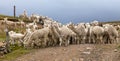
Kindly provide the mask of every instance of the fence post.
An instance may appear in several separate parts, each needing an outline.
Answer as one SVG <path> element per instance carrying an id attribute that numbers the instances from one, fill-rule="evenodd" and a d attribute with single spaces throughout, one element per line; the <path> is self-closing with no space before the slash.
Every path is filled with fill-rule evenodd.
<path id="1" fill-rule="evenodd" d="M 5 43 L 6 41 L 6 46 L 7 52 L 10 52 L 10 47 L 9 40 L 9 36 L 8 32 L 9 32 L 6 21 L 7 21 L 7 18 L 4 18 L 5 24 L 5 30 L 4 30 L 6 34 L 6 38 Z"/>

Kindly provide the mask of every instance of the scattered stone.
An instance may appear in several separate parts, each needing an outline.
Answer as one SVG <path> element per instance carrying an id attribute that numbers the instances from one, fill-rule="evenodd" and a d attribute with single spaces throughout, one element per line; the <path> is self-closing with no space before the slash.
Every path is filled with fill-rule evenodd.
<path id="1" fill-rule="evenodd" d="M 68 60 L 71 61 L 72 61 L 72 59 Z"/>
<path id="2" fill-rule="evenodd" d="M 84 59 L 82 58 L 80 58 L 80 61 L 84 61 Z"/>
<path id="3" fill-rule="evenodd" d="M 5 44 L 6 43 L 0 42 L 0 46 L 4 46 Z"/>
<path id="4" fill-rule="evenodd" d="M 90 47 L 85 48 L 88 50 L 89 50 L 93 49 Z"/>
<path id="5" fill-rule="evenodd" d="M 92 52 L 82 52 L 85 54 L 90 54 Z"/>
<path id="6" fill-rule="evenodd" d="M 66 49 L 62 49 L 65 51 L 66 51 Z"/>
<path id="7" fill-rule="evenodd" d="M 84 50 L 78 49 L 79 52 L 82 52 Z"/>
<path id="8" fill-rule="evenodd" d="M 114 48 L 114 52 L 117 52 L 119 50 L 115 49 Z"/>

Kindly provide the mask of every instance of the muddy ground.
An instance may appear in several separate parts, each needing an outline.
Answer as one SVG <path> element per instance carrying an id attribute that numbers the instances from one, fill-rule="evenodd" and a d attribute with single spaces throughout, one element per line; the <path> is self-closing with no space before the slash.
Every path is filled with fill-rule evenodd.
<path id="1" fill-rule="evenodd" d="M 28 54 L 22 56 L 14 60 L 17 61 L 120 61 L 120 51 L 118 47 L 117 49 L 118 45 L 114 44 L 99 45 L 97 44 L 98 45 L 94 44 L 81 44 L 79 45 L 72 45 L 65 47 L 51 47 L 47 48 L 37 49 L 35 51 Z"/>

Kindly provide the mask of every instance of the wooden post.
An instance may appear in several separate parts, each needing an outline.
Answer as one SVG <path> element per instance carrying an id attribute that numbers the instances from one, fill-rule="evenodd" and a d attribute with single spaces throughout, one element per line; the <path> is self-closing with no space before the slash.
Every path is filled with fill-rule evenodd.
<path id="1" fill-rule="evenodd" d="M 5 24 L 5 30 L 4 30 L 6 33 L 6 39 L 5 43 L 6 41 L 6 46 L 7 52 L 10 52 L 10 47 L 9 40 L 9 36 L 8 32 L 9 32 L 6 21 L 7 21 L 7 18 L 4 18 Z"/>
<path id="2" fill-rule="evenodd" d="M 14 19 L 16 16 L 16 6 L 14 4 Z"/>

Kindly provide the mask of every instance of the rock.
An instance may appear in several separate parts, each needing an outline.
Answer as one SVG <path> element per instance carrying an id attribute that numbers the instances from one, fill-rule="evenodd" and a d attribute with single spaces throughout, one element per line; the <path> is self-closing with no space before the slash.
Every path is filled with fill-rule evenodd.
<path id="1" fill-rule="evenodd" d="M 0 46 L 4 46 L 5 44 L 6 43 L 0 42 Z"/>
<path id="2" fill-rule="evenodd" d="M 82 58 L 80 58 L 80 61 L 84 61 L 84 59 Z"/>
<path id="3" fill-rule="evenodd" d="M 85 48 L 88 50 L 89 50 L 93 49 L 90 47 Z"/>
<path id="4" fill-rule="evenodd" d="M 66 51 L 66 49 L 62 49 L 65 51 Z"/>
<path id="5" fill-rule="evenodd" d="M 114 48 L 114 52 L 117 52 L 119 50 L 115 49 Z"/>
<path id="6" fill-rule="evenodd" d="M 85 54 L 90 54 L 92 52 L 82 52 Z"/>
<path id="7" fill-rule="evenodd" d="M 72 59 L 68 60 L 71 61 L 72 61 Z"/>
<path id="8" fill-rule="evenodd" d="M 84 50 L 78 49 L 79 52 L 82 52 Z"/>

